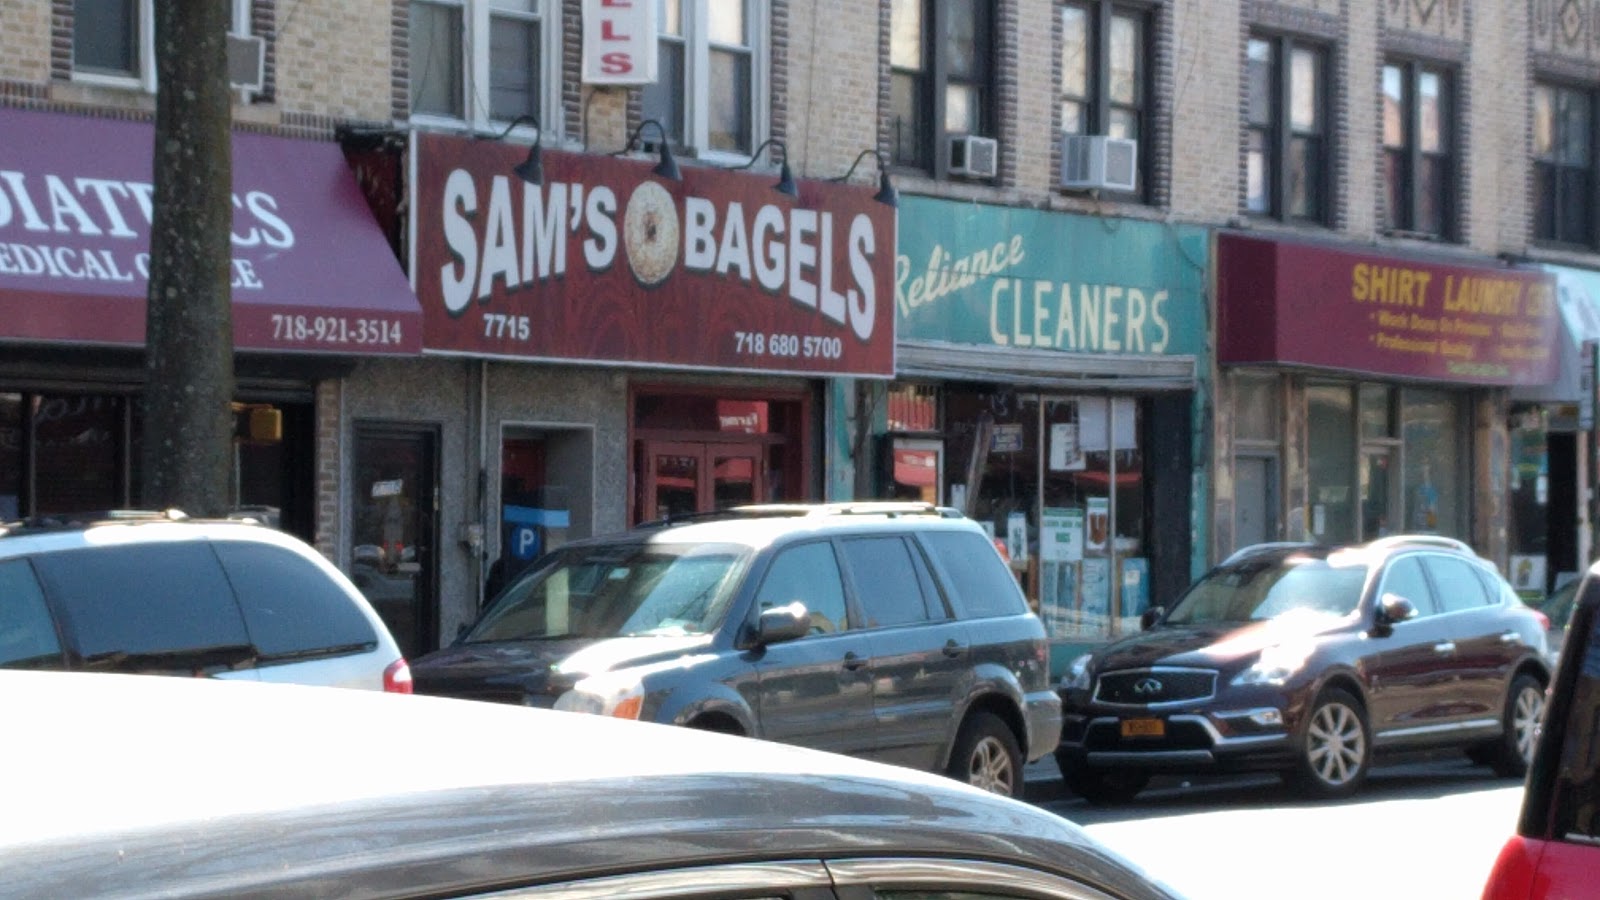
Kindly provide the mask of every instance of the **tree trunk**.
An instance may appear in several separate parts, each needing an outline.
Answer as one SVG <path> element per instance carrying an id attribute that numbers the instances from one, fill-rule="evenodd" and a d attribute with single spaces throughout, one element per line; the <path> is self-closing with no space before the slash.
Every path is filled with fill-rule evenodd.
<path id="1" fill-rule="evenodd" d="M 219 515 L 233 505 L 230 477 L 233 448 L 233 337 L 230 288 L 232 203 L 231 101 L 226 64 L 226 33 L 231 23 L 230 4 L 217 0 L 154 0 L 158 84 L 154 140 L 153 207 L 146 341 L 147 386 L 143 419 L 141 503 L 150 508 L 179 508 L 192 515 Z"/>

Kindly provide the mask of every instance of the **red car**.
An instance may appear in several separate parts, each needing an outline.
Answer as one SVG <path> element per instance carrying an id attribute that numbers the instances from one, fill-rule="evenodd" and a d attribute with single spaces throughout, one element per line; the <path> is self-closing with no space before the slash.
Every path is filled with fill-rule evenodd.
<path id="1" fill-rule="evenodd" d="M 1592 566 L 1578 590 L 1578 596 L 1527 779 L 1525 795 L 1516 834 L 1503 846 L 1485 889 L 1483 900 L 1564 900 L 1568 898 L 1600 898 L 1600 781 L 1600 636 L 1596 632 L 1597 609 L 1600 605 L 1600 566 Z"/>

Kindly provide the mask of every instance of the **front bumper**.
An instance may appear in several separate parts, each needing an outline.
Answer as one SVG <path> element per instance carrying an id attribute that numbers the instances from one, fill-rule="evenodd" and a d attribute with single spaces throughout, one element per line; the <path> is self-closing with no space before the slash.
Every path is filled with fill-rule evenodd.
<path id="1" fill-rule="evenodd" d="M 1028 746 L 1021 748 L 1028 763 L 1048 755 L 1059 746 L 1063 727 L 1062 700 L 1054 691 L 1048 690 L 1029 693 L 1024 696 L 1024 711 Z"/>
<path id="2" fill-rule="evenodd" d="M 1176 772 L 1239 771 L 1281 768 L 1293 762 L 1292 741 L 1281 712 L 1273 706 L 1214 712 L 1209 711 L 1088 713 L 1063 715 L 1062 741 L 1055 752 L 1063 767 L 1098 769 L 1133 769 Z M 1160 736 L 1124 736 L 1123 720 L 1158 720 L 1162 723 Z"/>

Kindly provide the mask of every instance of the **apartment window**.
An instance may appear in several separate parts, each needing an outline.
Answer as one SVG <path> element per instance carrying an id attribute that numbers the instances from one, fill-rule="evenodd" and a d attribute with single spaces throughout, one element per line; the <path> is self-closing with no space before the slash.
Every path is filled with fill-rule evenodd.
<path id="1" fill-rule="evenodd" d="M 993 108 L 993 0 L 893 0 L 890 33 L 891 93 L 891 153 L 894 164 L 925 170 L 939 178 L 947 174 L 948 156 L 945 147 L 951 135 L 992 135 L 995 115 Z"/>
<path id="2" fill-rule="evenodd" d="M 753 0 L 657 0 L 659 37 L 657 82 L 642 88 L 642 117 L 660 122 L 674 144 L 700 152 L 745 156 L 752 152 L 765 126 L 765 5 Z"/>
<path id="3" fill-rule="evenodd" d="M 1247 44 L 1247 124 L 1246 209 L 1254 214 L 1287 220 L 1322 222 L 1327 221 L 1330 173 L 1328 127 L 1327 51 L 1322 47 L 1284 36 L 1253 36 Z"/>
<path id="4" fill-rule="evenodd" d="M 1550 84 L 1537 84 L 1534 94 L 1535 239 L 1548 242 L 1587 246 L 1595 245 L 1595 230 L 1592 209 L 1596 201 L 1594 171 L 1594 94 L 1589 90 Z"/>
<path id="5" fill-rule="evenodd" d="M 1448 73 L 1439 68 L 1413 62 L 1387 64 L 1383 71 L 1383 128 L 1386 210 L 1385 222 L 1388 229 L 1449 238 L 1452 220 L 1454 130 L 1452 83 Z"/>
<path id="6" fill-rule="evenodd" d="M 1061 128 L 1067 134 L 1105 135 L 1139 141 L 1145 139 L 1149 89 L 1149 50 L 1150 16 L 1143 8 L 1126 6 L 1105 0 L 1065 3 L 1060 9 L 1062 32 L 1059 93 Z M 1141 170 L 1140 185 L 1146 183 Z"/>
<path id="7" fill-rule="evenodd" d="M 150 0 L 73 0 L 72 36 L 73 72 L 75 79 L 116 84 L 135 83 L 152 90 L 155 83 L 153 45 L 153 8 Z"/>
<path id="8" fill-rule="evenodd" d="M 411 111 L 414 116 L 429 116 L 468 121 L 480 125 L 510 122 L 523 115 L 534 115 L 542 123 L 555 102 L 547 94 L 552 83 L 551 70 L 559 55 L 559 29 L 550 27 L 546 20 L 547 0 L 411 0 L 409 14 Z"/>

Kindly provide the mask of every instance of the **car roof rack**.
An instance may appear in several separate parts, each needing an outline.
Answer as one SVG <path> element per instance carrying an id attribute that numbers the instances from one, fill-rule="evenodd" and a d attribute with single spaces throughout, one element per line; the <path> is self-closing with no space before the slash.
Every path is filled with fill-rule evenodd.
<path id="1" fill-rule="evenodd" d="M 700 522 L 766 518 L 805 518 L 839 516 L 881 516 L 890 518 L 914 516 L 933 516 L 943 518 L 964 518 L 964 514 L 957 509 L 924 502 L 871 500 L 809 503 L 777 503 L 744 505 L 716 511 L 671 514 L 657 519 L 639 523 L 635 528 L 658 528 Z"/>
<path id="2" fill-rule="evenodd" d="M 1218 565 L 1228 565 L 1258 553 L 1276 550 L 1303 549 L 1309 549 L 1322 546 L 1314 542 L 1294 541 L 1276 541 L 1251 544 L 1237 549 Z"/>
<path id="3" fill-rule="evenodd" d="M 1385 548 L 1403 546 L 1418 546 L 1437 547 L 1455 550 L 1476 557 L 1477 553 L 1468 543 L 1457 539 L 1435 534 L 1397 534 L 1377 538 L 1364 545 L 1370 548 Z"/>
<path id="4" fill-rule="evenodd" d="M 17 534 L 80 529 L 102 524 L 187 521 L 191 518 L 179 508 L 168 508 L 164 509 L 111 509 L 37 515 L 0 524 L 0 536 Z"/>

